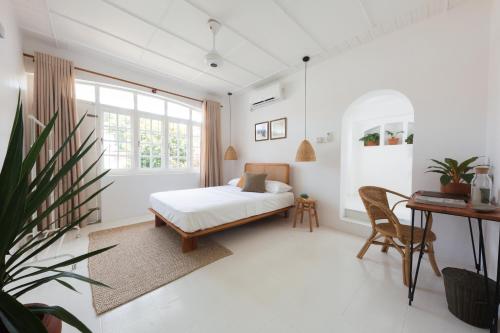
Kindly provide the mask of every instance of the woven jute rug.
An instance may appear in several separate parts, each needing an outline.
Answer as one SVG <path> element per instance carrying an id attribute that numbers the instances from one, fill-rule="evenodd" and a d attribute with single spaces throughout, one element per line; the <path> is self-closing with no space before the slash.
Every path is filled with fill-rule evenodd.
<path id="1" fill-rule="evenodd" d="M 93 304 L 97 314 L 101 314 L 177 279 L 195 270 L 232 254 L 231 251 L 207 237 L 203 237 L 198 240 L 198 249 L 187 253 L 182 253 L 180 240 L 180 236 L 168 227 L 155 227 L 153 221 L 95 232 L 89 234 L 89 252 L 111 245 L 118 244 L 115 248 L 88 259 L 89 277 L 108 285 L 112 288 L 108 288 L 92 285 Z"/>

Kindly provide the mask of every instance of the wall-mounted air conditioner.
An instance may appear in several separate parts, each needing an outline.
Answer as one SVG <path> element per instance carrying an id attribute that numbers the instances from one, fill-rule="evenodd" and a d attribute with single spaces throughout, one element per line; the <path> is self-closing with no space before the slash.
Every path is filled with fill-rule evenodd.
<path id="1" fill-rule="evenodd" d="M 250 110 L 253 111 L 258 108 L 268 105 L 282 99 L 283 95 L 282 87 L 279 83 L 275 83 L 266 87 L 258 89 L 252 92 L 249 99 L 250 106 Z"/>

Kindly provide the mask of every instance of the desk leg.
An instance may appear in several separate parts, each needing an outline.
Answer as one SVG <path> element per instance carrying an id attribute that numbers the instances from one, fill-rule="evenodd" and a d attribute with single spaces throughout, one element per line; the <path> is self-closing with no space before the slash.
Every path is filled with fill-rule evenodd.
<path id="1" fill-rule="evenodd" d="M 488 308 L 492 307 L 491 306 L 490 294 L 488 276 L 486 260 L 483 232 L 482 223 L 482 219 L 477 219 L 478 223 L 479 231 L 479 243 L 480 257 L 482 254 L 482 261 L 483 267 L 484 279 Z M 490 332 L 496 333 L 496 322 L 497 312 L 492 313 L 492 318 L 490 324 Z M 494 301 L 496 305 L 496 299 L 492 301 Z M 496 310 L 496 306 L 494 307 Z"/>
<path id="2" fill-rule="evenodd" d="M 409 273 L 408 290 L 408 295 L 409 303 L 410 307 L 412 305 L 413 297 L 412 289 L 413 275 L 413 245 L 414 227 L 415 219 L 415 209 L 412 209 L 411 225 L 410 254 L 409 270 L 408 275 Z"/>
<path id="3" fill-rule="evenodd" d="M 412 285 L 410 303 L 411 306 L 411 301 L 413 301 L 415 291 L 418 277 L 421 261 L 423 256 L 426 244 L 425 242 L 430 218 L 431 218 L 431 213 L 429 212 L 425 212 L 424 214 L 426 218 L 423 235 L 421 240 L 419 254 L 416 268 L 415 273 L 415 278 L 413 282 L 411 283 Z M 415 227 L 412 227 L 412 241 L 413 239 L 413 228 Z"/>
<path id="4" fill-rule="evenodd" d="M 471 237 L 472 246 L 474 258 L 474 260 L 476 271 L 479 275 L 479 273 L 481 270 L 481 252 L 479 249 L 479 260 L 477 257 L 476 253 L 474 237 L 472 228 L 471 219 L 469 216 L 468 221 L 469 229 Z"/>
<path id="5" fill-rule="evenodd" d="M 499 298 L 499 287 L 500 267 L 500 228 L 499 231 L 499 241 L 498 245 L 497 262 L 497 270 L 496 281 L 495 294 L 495 298 L 494 302 L 495 302 L 493 317 L 493 323 L 491 331 L 496 332 L 497 332 L 498 328 L 498 318 Z"/>

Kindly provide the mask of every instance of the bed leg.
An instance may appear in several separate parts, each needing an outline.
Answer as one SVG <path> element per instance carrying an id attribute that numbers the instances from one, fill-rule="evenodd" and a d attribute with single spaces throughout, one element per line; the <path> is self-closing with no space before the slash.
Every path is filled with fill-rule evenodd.
<path id="1" fill-rule="evenodd" d="M 284 211 L 284 215 L 283 213 L 284 217 L 284 218 L 288 218 L 289 216 L 289 210 Z"/>
<path id="2" fill-rule="evenodd" d="M 165 225 L 165 224 L 156 214 L 155 216 L 155 227 L 161 227 Z"/>
<path id="3" fill-rule="evenodd" d="M 182 241 L 182 252 L 184 253 L 189 252 L 196 249 L 197 247 L 197 239 L 196 237 L 188 238 L 184 238 L 183 236 Z"/>

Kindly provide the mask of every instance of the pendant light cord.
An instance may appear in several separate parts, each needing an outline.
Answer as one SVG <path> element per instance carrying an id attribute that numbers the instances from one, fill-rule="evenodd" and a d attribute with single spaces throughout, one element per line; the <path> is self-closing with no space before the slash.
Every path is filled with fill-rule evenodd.
<path id="1" fill-rule="evenodd" d="M 232 130 L 232 115 L 231 98 L 231 93 L 228 94 L 229 104 L 230 121 L 230 145 L 231 147 Z"/>
<path id="2" fill-rule="evenodd" d="M 307 61 L 305 61 L 304 80 L 304 139 L 307 139 L 307 96 Z"/>

